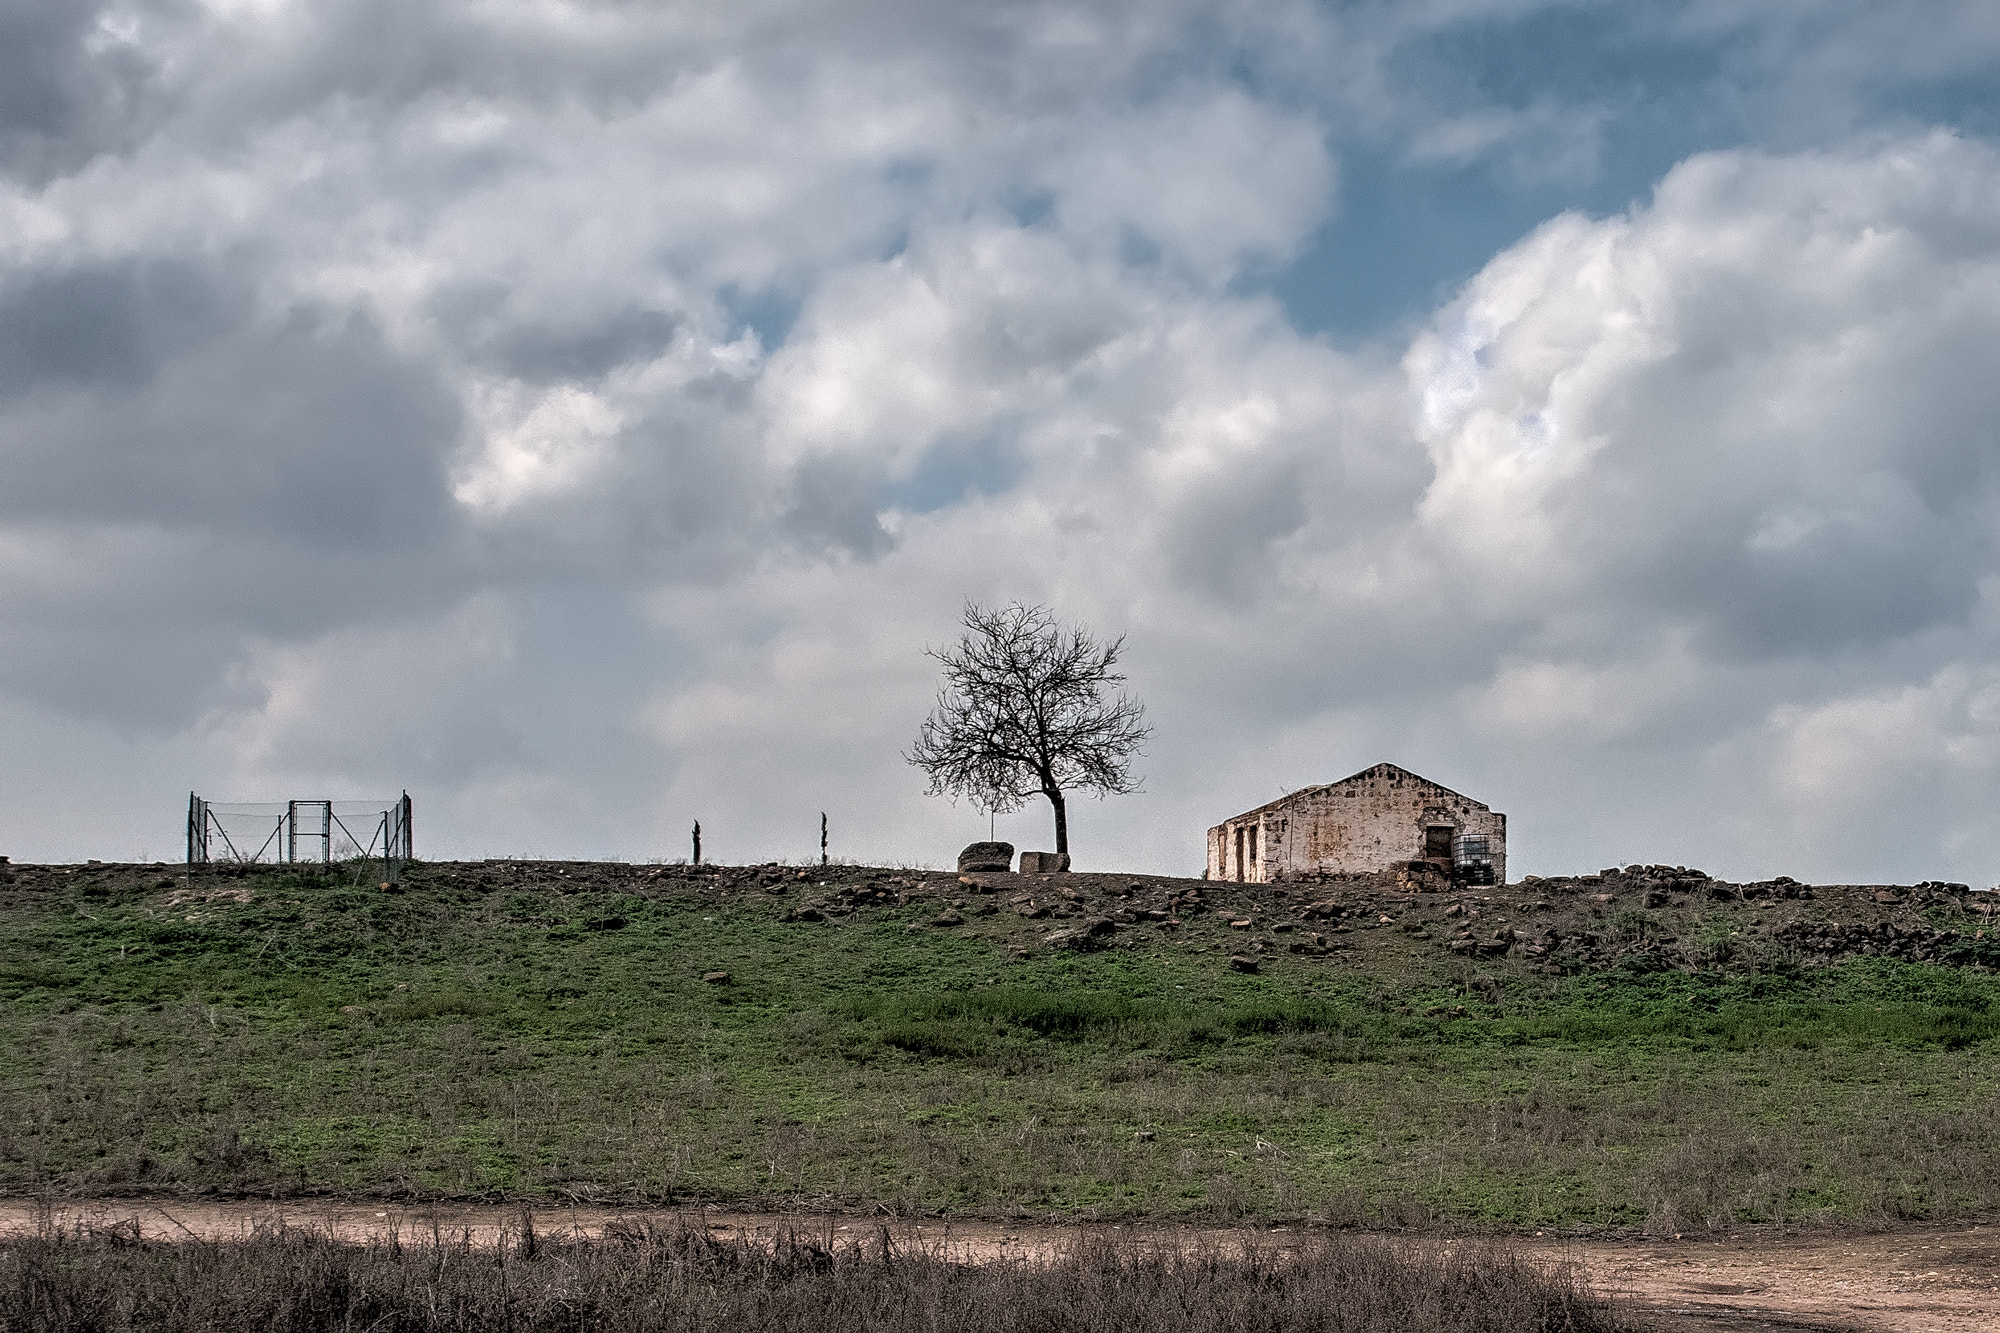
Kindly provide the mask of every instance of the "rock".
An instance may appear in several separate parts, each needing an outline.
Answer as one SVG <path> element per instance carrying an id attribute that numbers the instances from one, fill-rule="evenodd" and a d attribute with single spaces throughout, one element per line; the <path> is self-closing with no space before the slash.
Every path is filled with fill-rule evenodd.
<path id="1" fill-rule="evenodd" d="M 1056 931 L 1044 937 L 1043 941 L 1049 948 L 1078 951 L 1089 951 L 1104 947 L 1107 941 L 1085 928 L 1072 928 Z"/>
<path id="2" fill-rule="evenodd" d="M 1008 872 L 1012 867 L 1014 848 L 1010 843 L 994 841 L 969 843 L 959 854 L 957 868 L 959 872 L 978 871 Z"/>
<path id="3" fill-rule="evenodd" d="M 1395 885 L 1398 890 L 1408 892 L 1437 892 L 1449 889 L 1451 882 L 1450 872 L 1443 866 L 1436 862 L 1424 860 L 1391 863 L 1395 874 Z"/>
<path id="4" fill-rule="evenodd" d="M 965 925 L 965 918 L 955 911 L 948 911 L 930 920 L 928 924 L 938 927 L 953 927 Z"/>
<path id="5" fill-rule="evenodd" d="M 1152 1142 L 1156 1137 L 1156 1132 L 1149 1129 L 1140 1129 L 1134 1131 L 1134 1139 L 1138 1142 Z"/>
<path id="6" fill-rule="evenodd" d="M 1253 923 L 1250 919 L 1235 919 L 1228 922 L 1229 927 L 1233 929 L 1249 929 Z"/>
<path id="7" fill-rule="evenodd" d="M 820 922 L 825 920 L 824 913 L 817 908 L 810 905 L 806 905 L 785 914 L 781 919 L 782 921 Z"/>
<path id="8" fill-rule="evenodd" d="M 704 973 L 702 979 L 705 983 L 715 985 L 727 985 L 732 984 L 731 974 L 727 971 L 713 970 Z"/>
<path id="9" fill-rule="evenodd" d="M 1261 960 L 1254 956 L 1243 954 L 1230 955 L 1227 965 L 1234 971 L 1245 973 L 1256 973 L 1260 971 Z"/>
<path id="10" fill-rule="evenodd" d="M 1044 852 L 1022 852 L 1020 858 L 1020 874 L 1038 874 L 1067 873 L 1070 868 L 1070 857 L 1069 853 Z"/>

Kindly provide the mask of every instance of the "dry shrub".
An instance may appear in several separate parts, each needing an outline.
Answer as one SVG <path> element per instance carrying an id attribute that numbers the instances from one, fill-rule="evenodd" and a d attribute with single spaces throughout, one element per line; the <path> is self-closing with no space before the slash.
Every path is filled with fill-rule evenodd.
<path id="1" fill-rule="evenodd" d="M 526 1227 L 495 1248 L 440 1236 L 346 1244 L 314 1231 L 272 1228 L 242 1240 L 161 1242 L 45 1226 L 40 1234 L 0 1245 L 0 1330 L 147 1330 L 275 1333 L 594 1330 L 916 1333 L 943 1328 L 978 1333 L 1303 1331 L 1330 1333 L 1586 1333 L 1618 1327 L 1609 1312 L 1568 1276 L 1493 1246 L 1408 1242 L 1322 1232 L 1287 1250 L 1085 1239 L 1052 1261 L 953 1262 L 937 1252 L 900 1250 L 888 1233 L 840 1246 L 794 1232 L 764 1243 L 716 1239 L 696 1226 L 624 1229 L 597 1241 L 551 1240 Z"/>

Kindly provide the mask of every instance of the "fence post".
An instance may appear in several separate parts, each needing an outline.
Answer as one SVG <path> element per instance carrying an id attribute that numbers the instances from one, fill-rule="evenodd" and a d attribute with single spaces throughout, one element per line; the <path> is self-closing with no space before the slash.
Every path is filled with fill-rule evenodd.
<path id="1" fill-rule="evenodd" d="M 701 863 L 701 827 L 698 820 L 693 825 L 692 843 L 693 847 L 693 865 L 698 867 Z"/>

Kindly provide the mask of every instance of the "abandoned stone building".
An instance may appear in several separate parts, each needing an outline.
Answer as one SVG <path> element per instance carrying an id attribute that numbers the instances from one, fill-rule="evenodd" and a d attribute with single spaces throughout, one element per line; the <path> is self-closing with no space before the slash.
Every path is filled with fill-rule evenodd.
<path id="1" fill-rule="evenodd" d="M 1207 877 L 1258 883 L 1326 875 L 1381 872 L 1411 862 L 1429 863 L 1458 883 L 1482 884 L 1505 883 L 1505 814 L 1390 763 L 1382 763 L 1334 783 L 1305 788 L 1209 829 Z"/>

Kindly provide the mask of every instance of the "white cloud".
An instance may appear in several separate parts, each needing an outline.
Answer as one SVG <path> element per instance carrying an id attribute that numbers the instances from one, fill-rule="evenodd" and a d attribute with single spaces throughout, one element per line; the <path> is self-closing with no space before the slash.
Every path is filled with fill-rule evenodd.
<path id="1" fill-rule="evenodd" d="M 827 808 L 852 855 L 944 861 L 977 819 L 927 802 L 899 755 L 931 695 L 922 646 L 951 636 L 962 600 L 1032 599 L 1129 640 L 1134 679 L 1159 728 L 1145 796 L 1077 811 L 1087 860 L 1189 869 L 1208 821 L 1389 757 L 1509 808 L 1527 870 L 1650 857 L 1795 873 L 1977 873 L 1962 814 L 1999 795 L 1990 755 L 1996 339 L 2000 314 L 2000 168 L 1989 145 L 1941 133 L 1859 136 L 1811 151 L 1700 154 L 1622 216 L 1559 215 L 1489 261 L 1407 346 L 1342 347 L 1298 333 L 1260 282 L 1303 249 L 1337 203 L 1342 145 L 1364 133 L 1435 165 L 1518 158 L 1517 179 L 1589 176 L 1612 114 L 1583 96 L 1438 98 L 1421 87 L 1428 47 L 1547 9 L 1511 2 L 1376 7 L 755 5 L 716 10 L 330 4 L 142 12 L 74 78 L 96 113 L 0 136 L 0 584 L 0 690 L 49 763 L 52 716 L 114 720 L 174 793 L 186 784 L 411 786 L 436 811 L 428 846 L 673 853 L 697 812 L 737 856 L 792 853 Z M 1816 809 L 1857 810 L 1823 776 L 1858 766 L 1900 776 L 1854 797 L 1902 811 L 1910 839 L 1821 838 Z"/>

